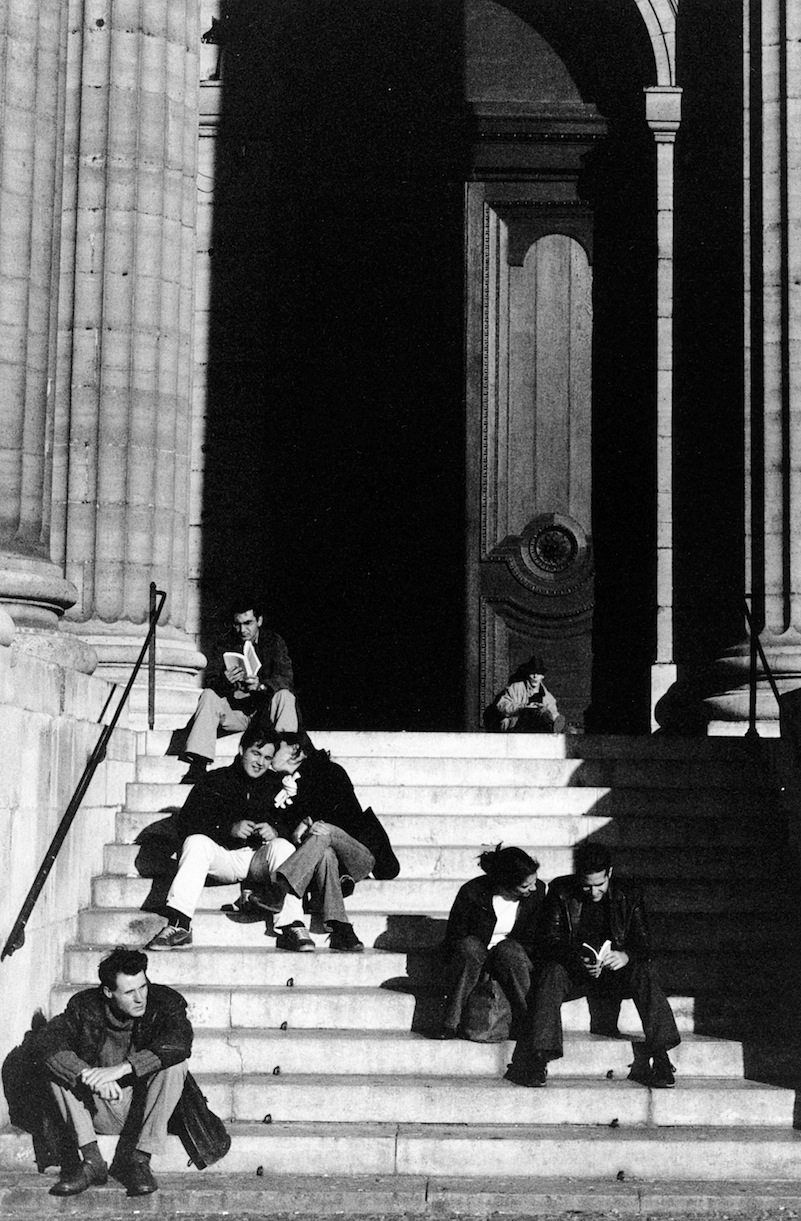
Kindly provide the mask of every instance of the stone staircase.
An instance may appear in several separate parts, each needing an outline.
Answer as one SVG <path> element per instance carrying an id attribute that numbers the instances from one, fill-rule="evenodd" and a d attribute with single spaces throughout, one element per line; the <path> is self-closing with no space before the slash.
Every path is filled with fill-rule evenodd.
<path id="1" fill-rule="evenodd" d="M 313 736 L 347 768 L 362 802 L 379 812 L 402 864 L 397 881 L 361 883 L 347 905 L 367 951 L 361 955 L 329 954 L 320 932 L 315 955 L 279 952 L 263 922 L 245 922 L 220 910 L 237 896 L 238 887 L 207 888 L 194 923 L 194 948 L 150 956 L 150 978 L 176 986 L 188 999 L 196 1036 L 191 1065 L 214 1109 L 232 1123 L 234 1141 L 229 1157 L 207 1173 L 249 1172 L 379 1176 L 541 1179 L 564 1176 L 587 1183 L 636 1180 L 759 1182 L 800 1178 L 793 1060 L 786 1052 L 801 990 L 787 964 L 801 947 L 784 822 L 745 741 L 729 738 L 695 740 L 331 732 Z M 619 873 L 638 877 L 646 886 L 660 968 L 684 1041 L 672 1055 L 679 1074 L 675 1091 L 653 1091 L 626 1079 L 640 1025 L 630 1001 L 622 1007 L 620 1040 L 590 1035 L 585 1001 L 565 1005 L 566 1051 L 543 1090 L 524 1090 L 501 1080 L 511 1047 L 432 1041 L 424 1034 L 439 1018 L 436 946 L 458 885 L 476 872 L 478 851 L 501 841 L 526 847 L 540 859 L 545 880 L 571 870 L 573 845 L 590 837 L 612 845 Z M 166 754 L 168 733 L 142 734 L 137 770 L 89 907 L 79 915 L 79 942 L 66 952 L 64 981 L 54 987 L 52 1012 L 60 1011 L 71 992 L 95 983 L 98 958 L 114 944 L 143 945 L 162 922 L 152 911 L 164 899 L 170 850 L 170 814 L 189 792 L 177 782 L 185 766 Z M 18 1135 L 0 1137 L 0 1169 L 26 1163 Z M 176 1141 L 159 1164 L 166 1171 L 185 1169 L 186 1156 Z M 219 764 L 229 762 L 236 739 L 221 740 Z"/>

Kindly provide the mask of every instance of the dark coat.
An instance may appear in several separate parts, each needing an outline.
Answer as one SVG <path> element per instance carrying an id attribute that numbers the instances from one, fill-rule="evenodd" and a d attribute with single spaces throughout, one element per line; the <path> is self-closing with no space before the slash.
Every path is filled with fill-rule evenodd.
<path id="1" fill-rule="evenodd" d="M 468 936 L 476 937 L 487 947 L 495 931 L 496 917 L 493 905 L 493 889 L 489 878 L 484 874 L 463 884 L 456 896 L 449 915 L 444 944 L 445 951 L 450 951 L 459 941 Z M 509 937 L 517 942 L 531 955 L 539 946 L 541 938 L 541 922 L 546 893 L 545 883 L 538 878 L 536 885 L 536 890 L 522 899 L 519 904 L 517 917 Z"/>
<path id="2" fill-rule="evenodd" d="M 554 880 L 550 885 L 544 912 L 543 935 L 546 956 L 570 968 L 576 968 L 580 962 L 580 926 L 583 904 L 585 900 L 577 875 L 568 875 Z M 651 941 L 642 892 L 635 882 L 618 880 L 613 874 L 609 884 L 608 895 L 612 949 L 625 951 L 631 961 L 645 961 L 651 957 Z"/>
<path id="3" fill-rule="evenodd" d="M 385 830 L 371 808 L 362 809 L 349 776 L 342 766 L 330 760 L 326 752 L 318 751 L 303 763 L 296 774 L 298 786 L 292 805 L 284 808 L 283 816 L 294 827 L 307 818 L 329 822 L 339 827 L 369 850 L 374 858 L 373 878 L 387 880 L 397 877 L 400 867 Z M 272 779 L 273 793 L 280 787 L 280 776 Z"/>
<path id="4" fill-rule="evenodd" d="M 83 1067 L 97 1065 L 106 1034 L 106 1000 L 101 986 L 83 991 L 71 997 L 64 1012 L 54 1018 L 35 1033 L 31 1041 L 31 1053 L 34 1061 L 48 1077 L 69 1088 L 73 1088 Z M 180 993 L 166 986 L 150 983 L 145 1014 L 133 1023 L 131 1062 L 136 1074 L 138 1069 L 144 1074 L 182 1062 L 190 1056 L 193 1037 L 192 1027 L 186 1015 L 186 1001 Z M 180 1137 L 194 1163 L 202 1168 L 220 1159 L 230 1148 L 230 1136 L 221 1120 L 211 1112 L 192 1075 L 187 1073 L 181 1098 L 170 1121 L 169 1129 Z M 45 1166 L 58 1160 L 59 1148 L 51 1148 Z"/>
<path id="5" fill-rule="evenodd" d="M 288 836 L 291 827 L 296 826 L 301 817 L 293 817 L 294 807 L 288 807 L 288 813 L 275 809 L 274 798 L 281 787 L 280 778 L 271 772 L 255 779 L 247 776 L 237 758 L 231 766 L 211 771 L 193 787 L 176 819 L 178 835 L 183 839 L 192 834 L 201 834 L 207 836 L 226 849 L 236 849 L 244 846 L 244 841 L 231 836 L 231 826 L 243 819 L 270 823 L 282 835 Z"/>
<path id="6" fill-rule="evenodd" d="M 71 997 L 63 1013 L 55 1017 L 40 1030 L 35 1038 L 34 1053 L 52 1078 L 68 1088 L 73 1088 L 83 1067 L 97 1065 L 106 1034 L 106 999 L 101 986 L 83 991 Z M 191 1052 L 193 1031 L 186 1015 L 186 1002 L 180 993 L 166 986 L 150 983 L 145 1014 L 133 1022 L 132 1049 L 134 1053 L 151 1053 L 142 1059 L 147 1071 L 157 1071 L 188 1059 Z"/>
<path id="7" fill-rule="evenodd" d="M 233 633 L 219 641 L 217 657 L 207 672 L 206 684 L 248 716 L 252 716 L 280 690 L 294 691 L 293 667 L 285 641 L 277 633 L 261 627 L 258 640 L 253 646 L 261 664 L 258 679 L 266 687 L 266 691 L 253 693 L 240 699 L 233 697 L 233 688 L 224 675 L 223 653 L 227 651 L 239 653 L 243 651 L 243 642 Z"/>

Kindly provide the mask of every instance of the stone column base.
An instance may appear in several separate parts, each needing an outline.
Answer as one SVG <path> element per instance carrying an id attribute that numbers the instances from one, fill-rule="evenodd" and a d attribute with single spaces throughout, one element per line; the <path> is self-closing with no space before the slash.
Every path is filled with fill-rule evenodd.
<path id="1" fill-rule="evenodd" d="M 196 708 L 201 674 L 207 660 L 189 637 L 178 629 L 167 626 L 156 631 L 156 725 L 160 728 L 174 728 L 184 725 Z M 147 634 L 147 625 L 124 622 L 105 624 L 96 619 L 82 623 L 67 621 L 63 629 L 92 647 L 98 658 L 96 676 L 104 678 L 123 688 L 128 681 Z M 130 697 L 127 722 L 132 729 L 147 729 L 148 698 L 147 691 L 148 678 L 146 657 Z"/>
<path id="2" fill-rule="evenodd" d="M 750 680 L 750 646 L 747 640 L 727 652 L 713 663 L 708 672 L 704 701 L 714 720 L 725 722 L 747 722 L 749 718 Z M 801 634 L 791 631 L 779 636 L 764 636 L 760 637 L 767 660 L 780 694 L 801 687 Z M 761 661 L 757 657 L 757 689 L 756 720 L 764 725 L 778 725 L 779 709 L 769 681 L 762 668 Z"/>

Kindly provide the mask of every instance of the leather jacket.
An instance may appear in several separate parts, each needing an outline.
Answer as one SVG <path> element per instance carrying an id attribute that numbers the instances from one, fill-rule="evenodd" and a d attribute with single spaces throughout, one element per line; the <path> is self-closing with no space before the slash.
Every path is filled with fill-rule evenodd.
<path id="1" fill-rule="evenodd" d="M 452 950 L 460 940 L 468 936 L 475 936 L 487 947 L 495 930 L 496 917 L 492 902 L 493 892 L 489 878 L 483 875 L 466 882 L 458 891 L 449 915 L 444 944 L 445 951 Z M 541 949 L 540 925 L 546 890 L 545 884 L 538 878 L 535 891 L 520 901 L 517 916 L 509 937 L 519 943 L 530 954 L 536 949 Z"/>
<path id="2" fill-rule="evenodd" d="M 586 900 L 576 874 L 554 879 L 550 884 L 543 917 L 543 932 L 544 950 L 547 957 L 570 968 L 580 965 L 580 927 L 583 904 Z M 635 882 L 618 880 L 613 873 L 608 891 L 611 949 L 625 951 L 631 961 L 645 961 L 651 957 L 651 939 L 641 890 Z"/>
<path id="3" fill-rule="evenodd" d="M 82 1068 L 97 1065 L 106 1034 L 106 999 L 101 987 L 84 990 L 71 997 L 64 1012 L 32 1034 L 28 1049 L 32 1070 L 30 1082 L 32 1092 L 37 1089 L 36 1077 L 46 1076 L 70 1089 L 75 1087 Z M 133 1022 L 132 1047 L 127 1057 L 137 1079 L 188 1059 L 193 1041 L 192 1027 L 186 1015 L 186 1001 L 180 993 L 164 985 L 150 983 L 145 1014 Z M 167 1127 L 180 1138 L 192 1162 L 201 1169 L 226 1155 L 232 1139 L 226 1125 L 211 1111 L 192 1074 L 187 1072 L 181 1097 Z M 48 1111 L 43 1102 L 34 1133 L 37 1161 L 40 1170 L 60 1161 L 61 1153 L 58 1130 L 48 1123 Z"/>
<path id="4" fill-rule="evenodd" d="M 33 1052 L 51 1077 L 68 1088 L 74 1088 L 83 1068 L 97 1066 L 106 1034 L 107 1002 L 101 986 L 83 991 L 71 997 L 64 1012 L 51 1020 L 37 1033 Z M 186 1000 L 176 991 L 163 985 L 149 983 L 147 1005 L 144 1015 L 133 1022 L 132 1043 L 129 1057 L 135 1076 L 143 1076 L 186 1060 L 191 1053 L 193 1030 L 186 1016 Z"/>

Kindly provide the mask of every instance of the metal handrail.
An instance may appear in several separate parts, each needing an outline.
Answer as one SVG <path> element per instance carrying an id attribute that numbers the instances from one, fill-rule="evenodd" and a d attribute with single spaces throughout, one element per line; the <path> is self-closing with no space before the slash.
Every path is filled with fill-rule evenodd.
<path id="1" fill-rule="evenodd" d="M 763 670 L 768 680 L 777 703 L 781 707 L 779 690 L 767 659 L 759 636 L 755 629 L 747 598 L 744 598 L 743 603 L 750 636 L 750 674 L 749 697 L 749 727 L 745 736 L 749 738 L 759 738 L 756 726 L 757 677 L 757 655 L 759 655 Z"/>
<path id="2" fill-rule="evenodd" d="M 110 722 L 103 726 L 98 740 L 47 851 L 0 956 L 0 963 L 24 945 L 26 925 L 97 768 L 105 757 L 108 743 L 130 694 L 147 652 L 151 650 L 151 667 L 155 659 L 155 639 L 156 627 L 166 599 L 166 591 L 156 590 L 151 584 L 151 607 L 149 617 L 149 629 L 141 650 L 118 705 Z M 116 684 L 109 697 L 116 691 Z"/>

